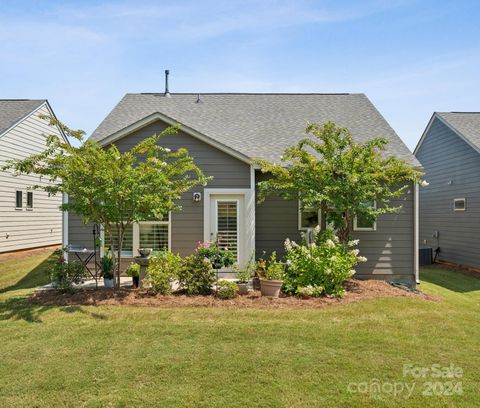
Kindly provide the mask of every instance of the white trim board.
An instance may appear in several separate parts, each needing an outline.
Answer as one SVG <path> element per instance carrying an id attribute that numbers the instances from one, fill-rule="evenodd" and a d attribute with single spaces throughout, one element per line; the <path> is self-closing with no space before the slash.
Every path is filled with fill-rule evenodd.
<path id="1" fill-rule="evenodd" d="M 132 133 L 157 121 L 161 121 L 171 126 L 180 125 L 181 130 L 187 134 L 196 138 L 203 142 L 212 146 L 247 164 L 251 164 L 250 158 L 239 152 L 199 132 L 194 129 L 184 125 L 173 119 L 159 112 L 156 112 L 132 124 L 117 132 L 112 134 L 101 140 L 98 143 L 103 146 L 114 142 Z"/>

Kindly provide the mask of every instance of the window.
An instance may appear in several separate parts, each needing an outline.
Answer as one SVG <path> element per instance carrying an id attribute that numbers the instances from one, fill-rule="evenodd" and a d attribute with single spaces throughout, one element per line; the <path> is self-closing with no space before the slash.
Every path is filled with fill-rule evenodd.
<path id="1" fill-rule="evenodd" d="M 376 229 L 376 221 L 374 220 L 368 220 L 365 216 L 359 215 L 357 215 L 354 219 L 354 231 L 375 231 Z M 372 207 L 376 208 L 376 203 L 374 202 L 368 202 L 370 203 L 366 203 L 366 206 Z"/>
<path id="2" fill-rule="evenodd" d="M 131 225 L 126 228 L 122 245 L 122 256 L 129 257 L 133 257 L 133 225 Z M 116 252 L 115 244 L 118 238 L 118 232 L 116 226 L 112 226 L 112 230 L 113 248 Z M 108 243 L 109 238 L 110 237 L 106 237 Z"/>
<path id="3" fill-rule="evenodd" d="M 33 209 L 33 192 L 27 192 L 27 209 Z"/>
<path id="4" fill-rule="evenodd" d="M 458 199 L 454 199 L 454 211 L 465 211 L 466 209 L 466 199 L 464 198 L 456 198 Z"/>
<path id="5" fill-rule="evenodd" d="M 298 225 L 299 230 L 313 229 L 314 228 L 321 224 L 321 212 L 319 209 L 318 211 L 312 208 L 307 208 L 309 207 L 302 208 L 302 204 L 303 203 L 299 202 L 299 227 Z"/>
<path id="6" fill-rule="evenodd" d="M 16 191 L 16 207 L 17 209 L 21 209 L 23 206 L 23 196 L 22 191 Z"/>
<path id="7" fill-rule="evenodd" d="M 169 236 L 169 227 L 168 222 L 169 221 L 165 222 L 141 222 L 139 225 L 139 248 L 151 248 L 154 253 L 166 249 L 168 250 Z"/>
<path id="8" fill-rule="evenodd" d="M 169 243 L 170 229 L 169 218 L 165 220 L 154 220 L 141 222 L 132 224 L 126 229 L 122 246 L 122 256 L 131 257 L 138 255 L 138 248 L 147 248 L 152 249 L 152 252 L 155 253 L 165 249 L 169 250 Z M 118 235 L 116 228 L 112 225 L 112 231 L 113 241 L 116 242 Z M 106 244 L 110 243 L 108 235 L 105 235 Z"/>

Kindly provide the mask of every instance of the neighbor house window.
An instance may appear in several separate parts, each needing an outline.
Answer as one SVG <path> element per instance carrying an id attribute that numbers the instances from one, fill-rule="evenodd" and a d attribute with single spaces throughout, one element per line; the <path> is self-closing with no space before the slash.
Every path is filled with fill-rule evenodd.
<path id="1" fill-rule="evenodd" d="M 33 192 L 27 192 L 27 209 L 33 209 Z"/>
<path id="2" fill-rule="evenodd" d="M 307 207 L 303 207 L 301 202 L 299 202 L 299 213 L 298 217 L 299 221 L 299 224 L 298 228 L 301 230 L 312 229 L 320 225 L 321 225 L 321 210 L 317 210 L 312 208 Z"/>
<path id="3" fill-rule="evenodd" d="M 465 211 L 466 209 L 466 199 L 464 198 L 456 198 L 458 199 L 454 199 L 454 211 Z"/>
<path id="4" fill-rule="evenodd" d="M 366 217 L 361 215 L 357 215 L 354 219 L 354 231 L 375 231 L 376 229 L 376 221 L 367 219 Z M 367 207 L 368 206 L 376 208 L 376 203 L 374 202 L 365 203 Z"/>
<path id="5" fill-rule="evenodd" d="M 16 208 L 21 209 L 23 206 L 23 195 L 22 191 L 16 191 Z"/>

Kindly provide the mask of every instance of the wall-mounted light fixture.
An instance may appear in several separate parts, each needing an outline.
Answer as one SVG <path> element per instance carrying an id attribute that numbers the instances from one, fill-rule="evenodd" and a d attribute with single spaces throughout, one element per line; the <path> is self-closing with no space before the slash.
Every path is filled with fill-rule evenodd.
<path id="1" fill-rule="evenodd" d="M 202 198 L 202 193 L 198 192 L 194 192 L 193 195 L 193 201 L 196 202 L 200 202 Z"/>

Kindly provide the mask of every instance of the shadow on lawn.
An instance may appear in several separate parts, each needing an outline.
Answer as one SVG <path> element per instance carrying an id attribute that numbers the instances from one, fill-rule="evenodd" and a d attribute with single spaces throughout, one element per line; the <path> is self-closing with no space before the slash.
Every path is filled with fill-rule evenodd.
<path id="1" fill-rule="evenodd" d="M 426 267 L 421 269 L 420 274 L 420 280 L 434 284 L 443 287 L 448 290 L 460 293 L 465 293 L 469 292 L 480 291 L 480 278 L 473 276 L 467 276 L 468 272 L 456 271 L 437 265 Z"/>
<path id="2" fill-rule="evenodd" d="M 106 315 L 88 311 L 80 306 L 62 306 L 64 307 L 46 306 L 38 305 L 31 303 L 27 297 L 17 297 L 13 298 L 10 298 L 0 303 L 0 320 L 22 320 L 33 323 L 42 323 L 41 315 L 50 310 L 56 309 L 69 314 L 78 313 L 89 316 L 94 319 L 105 320 L 107 319 Z"/>
<path id="3" fill-rule="evenodd" d="M 48 271 L 52 266 L 55 261 L 55 257 L 56 256 L 52 255 L 36 266 L 14 284 L 4 288 L 0 288 L 0 294 L 15 290 L 36 288 L 37 287 L 49 283 Z"/>

